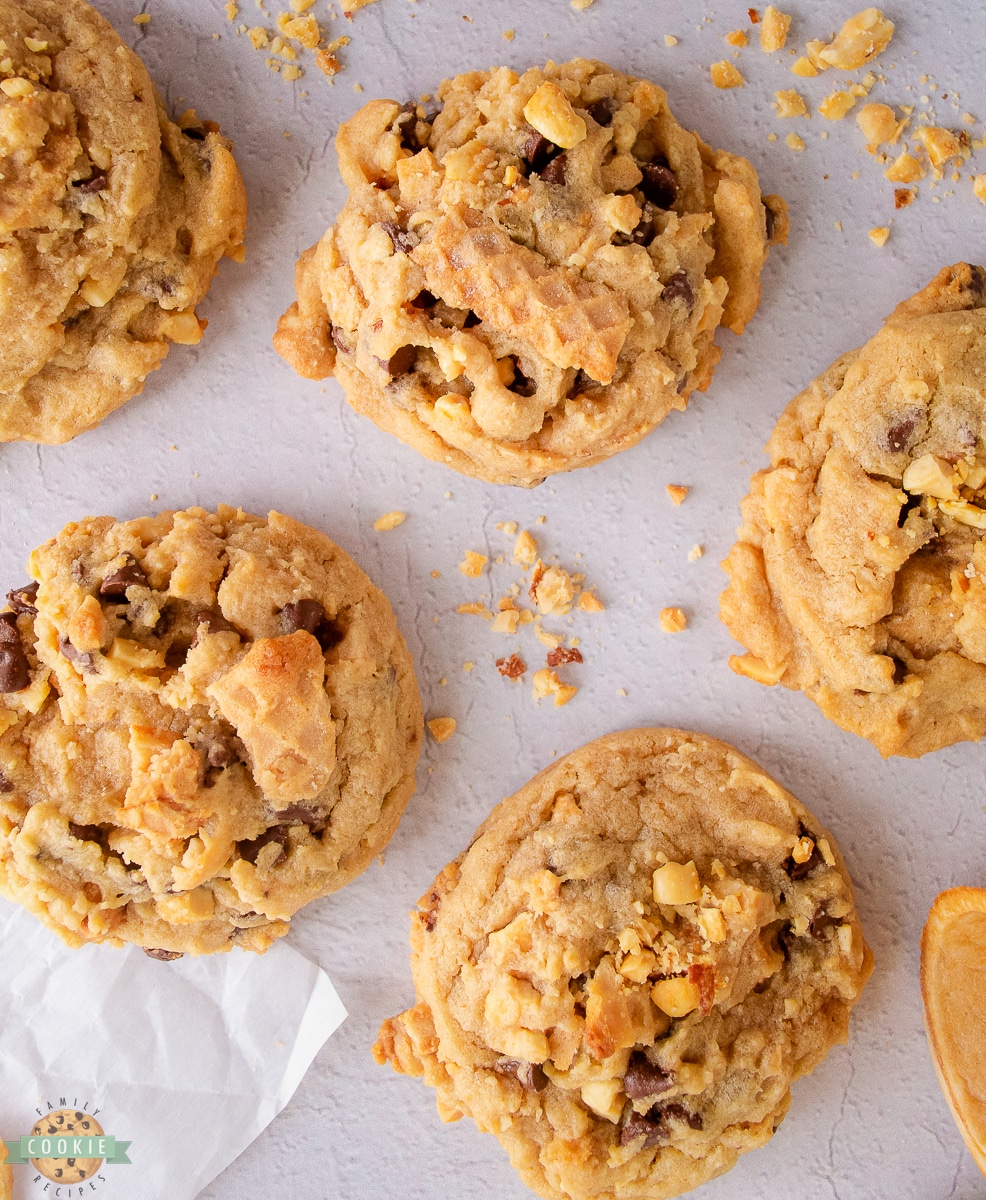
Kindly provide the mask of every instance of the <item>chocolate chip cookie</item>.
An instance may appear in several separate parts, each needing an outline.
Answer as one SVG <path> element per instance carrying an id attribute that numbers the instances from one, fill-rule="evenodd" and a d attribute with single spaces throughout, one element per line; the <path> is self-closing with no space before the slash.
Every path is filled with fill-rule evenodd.
<path id="1" fill-rule="evenodd" d="M 762 197 L 756 173 L 744 158 L 711 149 L 677 123 L 662 88 L 588 60 L 517 72 L 505 68 L 461 75 L 440 85 L 437 108 L 375 100 L 341 126 L 335 145 L 349 198 L 336 223 L 297 263 L 297 300 L 280 320 L 274 346 L 301 375 L 316 379 L 335 373 L 353 407 L 427 456 L 466 474 L 495 482 L 532 486 L 550 474 L 597 462 L 635 443 L 709 382 L 720 352 L 712 340 L 720 323 L 739 334 L 756 309 L 768 244 L 786 239 L 786 208 L 778 197 Z"/>
<path id="2" fill-rule="evenodd" d="M 412 664 L 387 601 L 347 555 L 322 534 L 274 511 L 265 520 L 222 505 L 214 515 L 197 508 L 124 522 L 94 517 L 69 526 L 30 556 L 31 585 L 10 592 L 0 631 L 0 892 L 31 910 L 74 946 L 88 941 L 135 942 L 162 959 L 241 946 L 258 952 L 287 931 L 290 917 L 308 901 L 336 890 L 358 875 L 386 845 L 414 788 L 414 771 L 422 739 L 421 709 Z"/>
<path id="3" fill-rule="evenodd" d="M 959 264 L 943 270 L 926 288 L 902 303 L 868 344 L 843 356 L 788 405 L 767 446 L 772 465 L 753 476 L 738 541 L 723 564 L 731 579 L 721 601 L 721 618 L 750 653 L 730 659 L 733 669 L 764 684 L 779 683 L 805 692 L 833 722 L 872 741 L 882 755 L 916 756 L 986 734 L 986 273 L 981 267 Z"/>
<path id="4" fill-rule="evenodd" d="M 412 967 L 416 1006 L 383 1024 L 374 1057 L 435 1086 L 443 1120 L 467 1115 L 500 1139 L 527 1185 L 544 1198 L 663 1200 L 731 1168 L 740 1153 L 767 1142 L 789 1108 L 791 1081 L 815 1068 L 833 1044 L 846 1039 L 849 1012 L 871 969 L 845 866 L 832 838 L 803 806 L 748 758 L 713 738 L 669 729 L 641 729 L 603 737 L 552 765 L 493 811 L 466 852 L 442 871 L 412 917 Z"/>
<path id="5" fill-rule="evenodd" d="M 0 0 L 0 385 L 0 439 L 60 443 L 99 423 L 105 416 L 141 390 L 146 376 L 160 365 L 172 343 L 196 344 L 205 326 L 195 314 L 223 254 L 241 259 L 246 206 L 243 184 L 229 145 L 212 122 L 201 122 L 191 110 L 172 123 L 140 59 L 126 47 L 111 25 L 83 0 Z"/>

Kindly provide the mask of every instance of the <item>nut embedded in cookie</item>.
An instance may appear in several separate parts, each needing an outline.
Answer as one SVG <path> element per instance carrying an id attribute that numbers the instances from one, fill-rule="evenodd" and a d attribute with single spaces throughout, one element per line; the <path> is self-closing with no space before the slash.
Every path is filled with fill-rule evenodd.
<path id="1" fill-rule="evenodd" d="M 374 100 L 341 127 L 335 144 L 349 197 L 334 226 L 297 262 L 297 302 L 281 317 L 273 343 L 285 359 L 305 378 L 338 377 L 352 406 L 426 455 L 467 475 L 531 487 L 550 474 L 592 464 L 634 444 L 710 382 L 719 351 L 712 340 L 720 323 L 740 334 L 759 303 L 760 275 L 770 243 L 786 240 L 786 209 L 781 199 L 761 196 L 757 174 L 744 158 L 711 149 L 675 121 L 662 88 L 583 59 L 518 74 L 506 68 L 457 76 L 438 88 L 439 110 Z"/>
<path id="2" fill-rule="evenodd" d="M 417 1003 L 382 1026 L 373 1056 L 434 1086 L 443 1120 L 471 1116 L 481 1129 L 495 1132 L 527 1185 L 545 1198 L 673 1197 L 729 1169 L 741 1153 L 766 1142 L 789 1108 L 791 1081 L 814 1068 L 847 1033 L 849 1013 L 871 969 L 846 869 L 833 841 L 804 807 L 749 759 L 715 739 L 668 729 L 641 729 L 602 737 L 554 764 L 494 809 L 464 853 L 441 872 L 412 917 L 411 964 Z"/>
<path id="3" fill-rule="evenodd" d="M 263 951 L 305 903 L 341 888 L 365 868 L 389 841 L 414 787 L 414 771 L 422 741 L 422 714 L 412 664 L 387 600 L 348 557 L 322 534 L 274 511 L 265 520 L 222 505 L 215 514 L 197 508 L 129 521 L 95 517 L 70 526 L 31 555 L 32 585 L 8 593 L 9 610 L 0 614 L 0 893 L 23 904 L 71 944 L 136 942 L 158 959 L 243 947 Z"/>
<path id="4" fill-rule="evenodd" d="M 123 42 L 109 23 L 84 0 L 0 0 L 0 34 L 7 76 L 0 101 L 0 441 L 63 442 L 92 427 L 142 389 L 146 376 L 161 364 L 171 343 L 196 344 L 206 323 L 195 315 L 223 255 L 241 259 L 246 209 L 245 191 L 228 140 L 191 110 L 172 122 L 142 62 Z"/>
<path id="5" fill-rule="evenodd" d="M 767 446 L 772 466 L 755 474 L 743 506 L 743 527 L 723 566 L 731 580 L 721 599 L 721 619 L 750 653 L 729 660 L 734 670 L 751 678 L 804 691 L 837 724 L 872 741 L 881 754 L 913 757 L 986 734 L 986 325 L 986 270 L 963 263 L 943 269 L 929 285 L 899 306 L 868 344 L 843 356 L 788 405 Z"/>

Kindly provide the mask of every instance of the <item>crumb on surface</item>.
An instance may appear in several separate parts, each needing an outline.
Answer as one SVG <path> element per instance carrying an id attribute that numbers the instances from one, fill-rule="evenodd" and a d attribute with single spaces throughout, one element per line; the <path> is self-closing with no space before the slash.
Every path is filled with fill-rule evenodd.
<path id="1" fill-rule="evenodd" d="M 442 743 L 448 740 L 456 731 L 457 724 L 454 718 L 448 717 L 436 717 L 427 722 L 428 728 L 436 742 Z"/>
<path id="2" fill-rule="evenodd" d="M 139 25 L 143 25 L 148 24 L 151 20 L 151 14 L 147 13 L 141 13 L 135 15 L 132 19 L 134 24 Z"/>
<path id="3" fill-rule="evenodd" d="M 791 16 L 776 9 L 772 5 L 768 5 L 764 12 L 760 25 L 760 44 L 763 51 L 769 53 L 781 50 L 785 45 L 791 21 Z"/>
<path id="4" fill-rule="evenodd" d="M 810 117 L 805 100 L 800 93 L 792 89 L 786 89 L 775 92 L 775 106 L 779 117 L 784 118 L 803 116 Z"/>
<path id="5" fill-rule="evenodd" d="M 477 552 L 473 551 L 467 551 L 462 561 L 459 565 L 459 571 L 464 575 L 471 578 L 479 578 L 488 561 L 488 557 Z"/>
<path id="6" fill-rule="evenodd" d="M 743 30 L 738 29 L 727 33 L 724 40 L 731 46 L 742 48 L 748 45 L 748 34 Z"/>
<path id="7" fill-rule="evenodd" d="M 537 560 L 538 550 L 537 540 L 527 530 L 523 530 L 517 537 L 513 552 L 513 560 L 515 564 L 526 567 L 533 566 Z"/>
<path id="8" fill-rule="evenodd" d="M 688 561 L 693 562 L 699 560 L 704 554 L 704 547 L 700 544 L 695 544 L 687 554 Z"/>
<path id="9" fill-rule="evenodd" d="M 820 73 L 807 56 L 800 56 L 791 67 L 791 72 L 797 76 L 803 78 L 809 78 L 817 76 Z"/>
<path id="10" fill-rule="evenodd" d="M 499 673 L 506 678 L 513 680 L 519 679 L 526 673 L 527 667 L 523 659 L 516 652 L 507 657 L 497 659 L 495 664 Z"/>
<path id="11" fill-rule="evenodd" d="M 467 615 L 477 615 L 486 620 L 493 620 L 493 613 L 480 602 L 465 602 L 456 608 L 456 613 Z"/>
<path id="12" fill-rule="evenodd" d="M 511 28 L 504 31 L 502 35 L 503 40 L 510 42 L 514 41 L 515 34 L 515 30 Z"/>
<path id="13" fill-rule="evenodd" d="M 564 684 L 555 671 L 548 668 L 542 668 L 532 675 L 533 693 L 534 698 L 538 701 L 553 694 L 555 707 L 559 707 L 569 702 L 578 691 L 577 687 Z"/>
<path id="14" fill-rule="evenodd" d="M 680 506 L 686 497 L 690 489 L 688 486 L 675 484 L 668 484 L 665 489 L 668 496 L 676 507 Z"/>
<path id="15" fill-rule="evenodd" d="M 857 98 L 849 91 L 835 91 L 826 97 L 818 107 L 818 112 L 828 120 L 842 120 L 854 106 Z"/>
<path id="16" fill-rule="evenodd" d="M 710 71 L 712 82 L 718 89 L 725 90 L 745 86 L 745 79 L 735 65 L 727 60 L 722 60 L 712 64 Z"/>
<path id="17" fill-rule="evenodd" d="M 785 142 L 789 149 L 796 151 L 803 151 L 805 148 L 805 143 L 801 137 L 795 133 L 789 133 L 785 139 Z"/>
<path id="18" fill-rule="evenodd" d="M 660 610 L 659 621 L 661 629 L 666 633 L 675 633 L 683 631 L 687 625 L 687 619 L 681 607 L 665 607 Z"/>
<path id="19" fill-rule="evenodd" d="M 986 205 L 986 174 L 981 174 L 972 178 L 974 195 Z"/>
<path id="20" fill-rule="evenodd" d="M 908 206 L 914 201 L 917 196 L 917 188 L 895 188 L 894 193 L 894 205 L 895 209 L 900 209 Z"/>
<path id="21" fill-rule="evenodd" d="M 868 236 L 873 243 L 878 247 L 882 247 L 887 241 L 890 235 L 890 228 L 885 226 L 883 227 L 875 227 L 869 230 Z"/>
<path id="22" fill-rule="evenodd" d="M 664 34 L 664 42 L 666 46 L 670 47 L 674 46 L 678 44 L 678 38 L 670 34 Z"/>
<path id="23" fill-rule="evenodd" d="M 577 605 L 579 610 L 590 612 L 600 612 L 605 611 L 605 607 L 602 603 L 591 590 L 583 590 L 579 598 Z"/>
<path id="24" fill-rule="evenodd" d="M 399 511 L 393 511 L 385 514 L 378 518 L 374 523 L 374 529 L 378 531 L 390 531 L 402 524 L 406 519 L 406 513 Z"/>

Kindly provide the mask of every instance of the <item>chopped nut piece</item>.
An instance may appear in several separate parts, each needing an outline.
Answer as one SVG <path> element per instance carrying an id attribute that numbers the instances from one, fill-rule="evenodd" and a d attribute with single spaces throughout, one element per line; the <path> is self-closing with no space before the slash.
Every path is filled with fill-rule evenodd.
<path id="1" fill-rule="evenodd" d="M 915 199 L 917 195 L 917 190 L 913 188 L 896 188 L 894 191 L 894 201 L 895 209 L 900 209 L 909 206 Z"/>
<path id="2" fill-rule="evenodd" d="M 932 454 L 928 453 L 910 462 L 903 472 L 902 487 L 910 493 L 931 496 L 941 500 L 956 501 L 960 499 L 958 485 L 961 481 L 948 461 Z"/>
<path id="3" fill-rule="evenodd" d="M 33 94 L 35 90 L 34 86 L 29 80 L 18 77 L 4 79 L 0 84 L 0 90 L 7 96 L 11 98 L 24 98 Z"/>
<path id="4" fill-rule="evenodd" d="M 856 117 L 856 121 L 868 143 L 876 145 L 891 141 L 897 132 L 898 125 L 894 111 L 890 106 L 879 103 L 868 103 L 861 108 Z"/>
<path id="5" fill-rule="evenodd" d="M 554 704 L 557 708 L 567 703 L 576 693 L 578 689 L 573 686 L 563 684 L 556 672 L 547 668 L 543 668 L 532 675 L 534 699 L 539 700 L 549 695 L 554 695 Z"/>
<path id="6" fill-rule="evenodd" d="M 467 551 L 463 560 L 459 565 L 459 571 L 464 575 L 471 578 L 478 578 L 482 575 L 484 567 L 488 561 L 488 557 L 473 551 Z"/>
<path id="7" fill-rule="evenodd" d="M 390 531 L 403 523 L 406 519 L 406 514 L 401 511 L 394 511 L 383 515 L 374 522 L 374 529 L 378 531 Z"/>
<path id="8" fill-rule="evenodd" d="M 870 239 L 876 246 L 881 247 L 885 244 L 889 237 L 890 233 L 889 227 L 875 227 L 870 230 L 868 235 Z"/>
<path id="9" fill-rule="evenodd" d="M 605 607 L 592 591 L 587 590 L 582 592 L 579 598 L 577 606 L 579 610 L 591 612 L 600 612 L 605 611 Z"/>
<path id="10" fill-rule="evenodd" d="M 925 171 L 920 162 L 905 150 L 898 157 L 892 165 L 884 173 L 886 178 L 893 182 L 909 183 L 918 181 L 924 177 Z"/>
<path id="11" fill-rule="evenodd" d="M 820 72 L 807 57 L 802 56 L 797 59 L 791 68 L 791 72 L 800 77 L 805 78 L 816 77 Z"/>
<path id="12" fill-rule="evenodd" d="M 759 683 L 769 686 L 775 685 L 783 675 L 786 668 L 786 663 L 776 667 L 772 667 L 755 655 L 749 653 L 742 655 L 733 655 L 729 657 L 728 664 L 730 668 L 734 673 L 745 676 Z"/>
<path id="13" fill-rule="evenodd" d="M 428 728 L 436 742 L 441 743 L 447 740 L 455 733 L 457 725 L 455 719 L 448 717 L 439 717 L 431 719 L 427 722 Z"/>
<path id="14" fill-rule="evenodd" d="M 972 183 L 975 196 L 986 205 L 986 174 L 982 174 L 977 176 L 973 177 Z"/>
<path id="15" fill-rule="evenodd" d="M 805 148 L 805 144 L 802 138 L 797 133 L 791 133 L 786 136 L 785 142 L 789 149 L 802 152 Z"/>
<path id="16" fill-rule="evenodd" d="M 568 572 L 561 568 L 553 566 L 543 571 L 538 582 L 532 586 L 533 597 L 540 611 L 547 615 L 564 615 L 570 612 L 574 595 L 574 584 Z"/>
<path id="17" fill-rule="evenodd" d="M 720 943 L 726 940 L 727 932 L 725 922 L 720 910 L 715 908 L 700 908 L 698 914 L 698 920 L 704 936 L 709 942 Z"/>
<path id="18" fill-rule="evenodd" d="M 725 90 L 745 86 L 745 80 L 735 65 L 727 60 L 723 60 L 712 64 L 710 70 L 712 82 L 717 88 Z"/>
<path id="19" fill-rule="evenodd" d="M 779 118 L 787 118 L 801 116 L 810 116 L 804 98 L 795 90 L 782 90 L 775 92 L 776 106 Z"/>
<path id="20" fill-rule="evenodd" d="M 677 607 L 667 607 L 660 610 L 659 618 L 661 629 L 667 633 L 675 633 L 683 631 L 687 625 L 687 619 L 682 609 Z"/>
<path id="21" fill-rule="evenodd" d="M 856 98 L 849 91 L 836 91 L 827 96 L 818 107 L 818 112 L 829 120 L 842 120 L 855 104 Z"/>
<path id="22" fill-rule="evenodd" d="M 656 1006 L 672 1018 L 683 1017 L 698 1007 L 700 1002 L 700 993 L 696 984 L 683 977 L 673 977 L 668 979 L 660 980 L 652 987 L 651 996 Z"/>
<path id="23" fill-rule="evenodd" d="M 514 563 L 526 567 L 533 566 L 537 559 L 538 547 L 536 540 L 528 531 L 524 530 L 518 536 L 514 547 L 513 556 Z"/>
<path id="24" fill-rule="evenodd" d="M 792 849 L 791 856 L 795 863 L 800 864 L 808 862 L 811 858 L 815 848 L 815 841 L 810 837 L 805 835 L 798 840 Z"/>
<path id="25" fill-rule="evenodd" d="M 675 906 L 698 902 L 701 897 L 701 885 L 694 861 L 689 861 L 686 865 L 670 861 L 653 872 L 653 894 L 655 903 Z"/>
<path id="26" fill-rule="evenodd" d="M 496 660 L 496 666 L 500 674 L 508 679 L 515 680 L 521 678 L 525 673 L 527 668 L 525 663 L 516 652 L 507 658 L 501 658 Z"/>
<path id="27" fill-rule="evenodd" d="M 764 12 L 760 29 L 760 42 L 763 52 L 773 52 L 781 50 L 785 45 L 791 21 L 791 16 L 781 12 L 769 4 Z"/>
<path id="28" fill-rule="evenodd" d="M 725 41 L 729 44 L 736 47 L 745 47 L 748 43 L 748 36 L 744 30 L 735 30 L 725 35 Z"/>
<path id="29" fill-rule="evenodd" d="M 680 506 L 690 490 L 688 486 L 668 484 L 665 489 L 667 494 L 675 506 Z"/>
<path id="30" fill-rule="evenodd" d="M 954 501 L 941 501 L 939 507 L 946 515 L 963 524 L 979 529 L 986 529 L 986 509 L 980 508 L 964 500 Z"/>
<path id="31" fill-rule="evenodd" d="M 826 65 L 841 70 L 852 70 L 867 64 L 887 47 L 894 31 L 894 24 L 883 16 L 878 9 L 872 7 L 864 10 L 847 20 L 833 41 L 817 53 Z"/>
<path id="32" fill-rule="evenodd" d="M 24 42 L 29 51 L 36 53 L 41 53 L 48 49 L 48 42 L 44 40 L 40 40 L 26 35 Z"/>
<path id="33" fill-rule="evenodd" d="M 524 107 L 524 117 L 539 133 L 562 149 L 570 149 L 586 139 L 587 133 L 585 122 L 575 111 L 566 93 L 558 83 L 550 80 L 542 84 Z"/>

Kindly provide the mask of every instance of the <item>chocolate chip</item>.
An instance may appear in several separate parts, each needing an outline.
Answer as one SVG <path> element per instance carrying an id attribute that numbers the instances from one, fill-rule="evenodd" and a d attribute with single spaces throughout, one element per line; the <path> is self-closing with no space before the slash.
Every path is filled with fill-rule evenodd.
<path id="1" fill-rule="evenodd" d="M 563 153 L 550 160 L 540 173 L 540 178 L 547 183 L 560 186 L 566 184 L 567 168 L 567 155 Z"/>
<path id="2" fill-rule="evenodd" d="M 626 1145 L 634 1141 L 641 1136 L 644 1136 L 643 1148 L 665 1144 L 669 1139 L 667 1128 L 660 1119 L 660 1109 L 654 1110 L 646 1114 L 641 1114 L 631 1109 L 624 1121 L 620 1133 L 620 1145 Z M 657 1111 L 657 1119 L 652 1119 L 651 1113 Z"/>
<path id="3" fill-rule="evenodd" d="M 33 615 L 38 611 L 35 603 L 40 585 L 36 581 L 18 589 L 14 589 L 7 593 L 7 599 L 14 612 L 20 614 L 24 613 Z"/>
<path id="4" fill-rule="evenodd" d="M 30 685 L 30 667 L 22 646 L 16 624 L 15 613 L 1 613 L 0 618 L 0 693 L 6 694 L 20 691 Z"/>
<path id="5" fill-rule="evenodd" d="M 585 110 L 596 123 L 603 127 L 609 127 L 617 108 L 617 103 L 613 98 L 605 97 L 586 106 Z"/>
<path id="6" fill-rule="evenodd" d="M 909 441 L 921 417 L 923 409 L 912 409 L 901 415 L 888 429 L 886 437 L 888 447 L 891 452 L 897 453 L 906 449 Z"/>
<path id="7" fill-rule="evenodd" d="M 95 194 L 101 192 L 106 185 L 108 178 L 104 171 L 96 169 L 88 179 L 74 181 L 73 186 L 78 192 L 85 194 Z"/>
<path id="8" fill-rule="evenodd" d="M 334 324 L 330 326 L 330 337 L 336 347 L 341 353 L 348 354 L 353 353 L 353 348 L 350 344 L 346 336 L 340 328 Z"/>
<path id="9" fill-rule="evenodd" d="M 225 619 L 221 613 L 214 610 L 200 610 L 195 617 L 196 632 L 193 639 L 192 646 L 199 645 L 199 628 L 204 625 L 206 629 L 206 634 L 211 634 L 225 632 L 237 632 L 232 624 Z"/>
<path id="10" fill-rule="evenodd" d="M 145 948 L 144 953 L 150 958 L 167 962 L 174 961 L 184 956 L 182 952 L 169 951 L 164 949 L 149 948 Z"/>
<path id="11" fill-rule="evenodd" d="M 127 588 L 131 586 L 147 586 L 147 577 L 135 560 L 131 560 L 118 570 L 104 579 L 100 585 L 99 592 L 101 596 L 112 598 L 125 598 Z"/>
<path id="12" fill-rule="evenodd" d="M 426 290 L 422 290 L 409 302 L 411 306 L 416 309 L 424 309 L 432 306 L 437 303 L 437 298 L 430 292 Z"/>
<path id="13" fill-rule="evenodd" d="M 388 234 L 396 251 L 409 254 L 420 241 L 419 236 L 403 228 L 397 222 L 381 222 L 381 226 Z"/>
<path id="14" fill-rule="evenodd" d="M 799 838 L 808 837 L 813 841 L 813 847 L 809 857 L 804 863 L 797 863 L 790 855 L 784 863 L 784 869 L 792 880 L 799 880 L 805 877 L 823 862 L 817 846 L 817 837 L 806 829 L 803 824 L 799 824 Z"/>
<path id="15" fill-rule="evenodd" d="M 700 1131 L 703 1127 L 703 1119 L 700 1114 L 687 1110 L 683 1105 L 676 1103 L 670 1103 L 663 1106 L 661 1110 L 662 1114 L 665 1118 L 671 1117 L 686 1122 L 690 1128 Z"/>
<path id="16" fill-rule="evenodd" d="M 540 174 L 556 156 L 562 153 L 561 149 L 536 130 L 532 129 L 525 141 L 521 156 L 530 164 L 531 173 Z"/>
<path id="17" fill-rule="evenodd" d="M 811 938 L 818 940 L 822 938 L 827 929 L 837 926 L 843 922 L 831 916 L 822 905 L 814 914 L 808 928 L 808 932 Z"/>
<path id="18" fill-rule="evenodd" d="M 305 805 L 297 804 L 292 804 L 284 808 L 278 809 L 276 814 L 280 821 L 284 822 L 299 821 L 312 828 L 324 827 L 324 817 L 317 811 Z"/>
<path id="19" fill-rule="evenodd" d="M 786 960 L 790 960 L 795 944 L 798 939 L 789 921 L 779 931 L 777 935 L 779 946 Z"/>
<path id="20" fill-rule="evenodd" d="M 649 1060 L 643 1051 L 635 1051 L 631 1054 L 624 1078 L 624 1092 L 630 1099 L 635 1100 L 662 1093 L 674 1086 L 675 1077 L 673 1072 L 665 1070 Z"/>
<path id="21" fill-rule="evenodd" d="M 580 664 L 584 661 L 581 652 L 576 648 L 557 647 L 550 650 L 546 657 L 547 666 L 552 667 L 569 663 L 576 663 Z"/>
<path id="22" fill-rule="evenodd" d="M 671 209 L 678 195 L 678 182 L 673 172 L 668 165 L 657 162 L 638 164 L 643 176 L 639 186 L 646 199 L 650 201 L 658 208 L 664 210 Z"/>
<path id="23" fill-rule="evenodd" d="M 0 644 L 20 645 L 21 644 L 16 615 L 14 612 L 4 612 L 0 614 Z"/>
<path id="24" fill-rule="evenodd" d="M 237 842 L 237 850 L 241 858 L 251 863 L 255 864 L 262 849 L 269 844 L 276 844 L 279 848 L 278 854 L 270 865 L 275 867 L 287 857 L 287 853 L 285 849 L 288 839 L 287 829 L 281 825 L 275 825 L 253 840 Z"/>
<path id="25" fill-rule="evenodd" d="M 0 794 L 6 794 L 14 791 L 14 784 L 0 771 Z"/>
<path id="26" fill-rule="evenodd" d="M 102 831 L 98 825 L 81 825 L 70 821 L 68 827 L 72 837 L 80 841 L 100 842 L 102 837 Z"/>
<path id="27" fill-rule="evenodd" d="M 398 377 L 409 373 L 413 368 L 417 359 L 418 347 L 411 345 L 405 345 L 398 349 L 387 362 L 386 368 L 391 377 Z"/>
<path id="28" fill-rule="evenodd" d="M 498 1073 L 510 1075 L 516 1078 L 525 1089 L 541 1093 L 548 1085 L 549 1081 L 547 1076 L 539 1065 L 528 1062 L 505 1058 L 501 1058 L 496 1061 L 494 1068 Z"/>
<path id="29" fill-rule="evenodd" d="M 970 265 L 970 290 L 977 302 L 975 307 L 980 307 L 986 298 L 986 269 L 978 265 Z"/>
<path id="30" fill-rule="evenodd" d="M 669 303 L 681 301 L 689 311 L 692 307 L 694 302 L 694 294 L 686 272 L 681 270 L 672 275 L 665 285 L 661 297 Z"/>
<path id="31" fill-rule="evenodd" d="M 242 756 L 232 735 L 217 731 L 201 741 L 200 745 L 204 752 L 206 761 L 209 767 L 219 770 L 224 769 L 239 761 L 243 761 Z"/>
<path id="32" fill-rule="evenodd" d="M 286 632 L 291 633 L 301 630 L 314 634 L 319 625 L 326 619 L 326 613 L 323 605 L 318 601 L 311 599 L 303 599 L 296 602 L 292 602 L 283 607 L 280 612 Z"/>
<path id="33" fill-rule="evenodd" d="M 79 652 L 65 634 L 59 637 L 59 649 L 62 655 L 71 662 L 77 664 L 82 671 L 91 671 L 94 667 L 94 660 L 92 652 Z"/>

